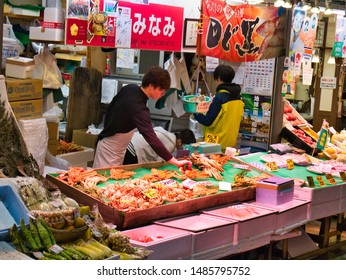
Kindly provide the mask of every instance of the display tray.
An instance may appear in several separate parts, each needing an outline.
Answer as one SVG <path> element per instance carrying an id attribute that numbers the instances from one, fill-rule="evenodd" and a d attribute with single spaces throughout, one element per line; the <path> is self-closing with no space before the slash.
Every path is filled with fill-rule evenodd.
<path id="1" fill-rule="evenodd" d="M 70 186 L 56 178 L 57 174 L 47 174 L 46 178 L 57 186 L 58 186 L 62 193 L 71 198 L 75 199 L 78 203 L 92 207 L 96 204 L 102 217 L 106 222 L 115 224 L 119 230 L 132 228 L 148 224 L 155 220 L 193 213 L 200 210 L 220 205 L 229 204 L 235 202 L 242 202 L 252 200 L 255 198 L 255 188 L 250 187 L 229 191 L 219 191 L 218 193 L 202 197 L 199 197 L 183 201 L 165 204 L 147 209 L 130 212 L 124 212 L 107 205 L 103 202 L 75 188 Z M 123 166 L 121 168 L 129 170 L 135 170 L 138 168 L 154 168 L 163 167 L 165 163 L 159 162 L 153 162 L 155 163 L 138 164 Z M 97 169 L 97 171 L 103 172 L 110 169 Z"/>

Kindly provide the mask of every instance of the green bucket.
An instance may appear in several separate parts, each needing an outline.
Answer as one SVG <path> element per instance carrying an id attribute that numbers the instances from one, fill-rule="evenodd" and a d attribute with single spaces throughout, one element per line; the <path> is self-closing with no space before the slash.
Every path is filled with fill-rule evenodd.
<path id="1" fill-rule="evenodd" d="M 202 113 L 208 111 L 209 106 L 211 102 L 211 98 L 207 96 L 203 96 L 205 97 L 205 101 L 196 101 L 196 95 L 187 95 L 182 98 L 183 103 L 183 108 L 185 112 L 191 113 L 195 113 L 197 112 L 198 104 L 201 103 L 202 103 L 207 106 L 203 106 L 203 108 L 199 108 L 198 112 Z"/>

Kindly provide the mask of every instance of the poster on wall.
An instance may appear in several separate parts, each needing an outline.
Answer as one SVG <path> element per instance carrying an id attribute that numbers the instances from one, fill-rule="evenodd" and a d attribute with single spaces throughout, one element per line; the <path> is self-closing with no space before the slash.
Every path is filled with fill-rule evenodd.
<path id="1" fill-rule="evenodd" d="M 294 51 L 295 53 L 299 53 L 303 56 L 311 59 L 313 51 L 314 43 L 316 35 L 316 31 L 318 26 L 318 14 L 313 13 L 310 17 L 307 15 L 306 11 L 302 9 L 302 5 L 301 3 L 295 6 L 293 10 L 291 31 L 290 40 L 290 51 Z"/>
<path id="2" fill-rule="evenodd" d="M 131 2 L 119 1 L 119 9 L 129 9 L 131 12 L 131 16 L 132 26 L 130 47 L 135 49 L 152 50 L 181 51 L 183 27 L 184 17 L 183 19 L 184 9 L 180 7 L 149 3 L 148 5 L 132 3 Z"/>
<path id="3" fill-rule="evenodd" d="M 201 38 L 201 51 L 202 55 L 216 57 L 226 61 L 241 62 L 256 61 L 280 56 L 284 54 L 285 39 L 284 32 L 286 20 L 284 7 L 277 8 L 272 6 L 256 7 L 247 4 L 236 6 L 231 6 L 222 0 L 205 0 L 203 7 L 203 30 Z"/>
<path id="4" fill-rule="evenodd" d="M 259 142 L 265 145 L 268 141 L 269 137 L 270 119 L 271 103 L 271 96 L 252 95 L 254 94 L 243 93 L 242 96 L 244 103 L 244 116 L 241 122 L 239 133 L 243 134 L 242 135 L 242 141 Z"/>
<path id="5" fill-rule="evenodd" d="M 66 13 L 65 36 L 65 43 L 67 44 L 91 46 L 115 47 L 116 30 L 115 21 L 117 14 L 118 0 L 67 0 L 66 6 L 67 10 Z"/>
<path id="6" fill-rule="evenodd" d="M 333 49 L 333 53 L 335 57 L 339 57 L 346 58 L 346 18 L 338 16 L 336 22 L 335 41 Z"/>

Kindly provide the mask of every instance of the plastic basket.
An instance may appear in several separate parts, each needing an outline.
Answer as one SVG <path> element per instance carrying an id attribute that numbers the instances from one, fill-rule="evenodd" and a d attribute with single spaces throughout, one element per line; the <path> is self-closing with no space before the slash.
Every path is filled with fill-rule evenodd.
<path id="1" fill-rule="evenodd" d="M 192 113 L 200 112 L 201 113 L 208 111 L 210 103 L 211 103 L 211 98 L 207 96 L 205 96 L 205 101 L 198 102 L 194 101 L 193 102 L 193 98 L 196 98 L 196 95 L 187 95 L 182 98 L 183 103 L 183 107 L 185 111 L 185 112 Z M 198 105 L 199 103 L 203 103 L 207 106 L 203 106 L 203 108 L 199 108 L 198 110 Z"/>

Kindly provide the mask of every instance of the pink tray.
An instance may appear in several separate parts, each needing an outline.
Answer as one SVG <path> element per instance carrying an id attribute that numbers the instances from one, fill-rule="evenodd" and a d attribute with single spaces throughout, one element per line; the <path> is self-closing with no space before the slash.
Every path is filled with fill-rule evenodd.
<path id="1" fill-rule="evenodd" d="M 236 221 L 232 221 L 225 219 L 210 216 L 212 215 L 198 214 L 200 215 L 192 215 L 175 218 L 160 220 L 153 223 L 157 224 L 182 229 L 192 232 L 192 254 L 199 254 L 201 253 L 217 247 L 231 245 L 234 243 L 234 236 Z"/>
<path id="2" fill-rule="evenodd" d="M 157 260 L 191 259 L 192 251 L 192 234 L 188 231 L 154 224 L 123 231 L 121 232 L 129 237 L 130 237 L 130 241 L 133 246 L 145 247 L 146 248 L 153 251 L 150 255 L 148 259 Z M 137 240 L 145 237 L 150 237 L 154 240 L 150 242 L 143 242 Z"/>
<path id="3" fill-rule="evenodd" d="M 257 207 L 269 209 L 276 211 L 275 218 L 275 222 L 274 233 L 277 234 L 282 233 L 297 227 L 306 223 L 307 223 L 308 209 L 308 205 L 310 205 L 310 202 L 302 200 L 293 199 L 292 201 L 281 205 L 273 206 L 269 207 L 266 205 L 264 206 L 256 202 L 249 204 Z"/>
<path id="4" fill-rule="evenodd" d="M 235 244 L 239 243 L 244 239 L 256 239 L 262 236 L 269 235 L 274 232 L 275 222 L 275 210 L 257 207 L 249 204 L 234 204 L 229 206 L 225 207 L 216 208 L 208 210 L 204 210 L 203 213 L 227 219 L 240 221 L 236 224 L 235 237 Z"/>

